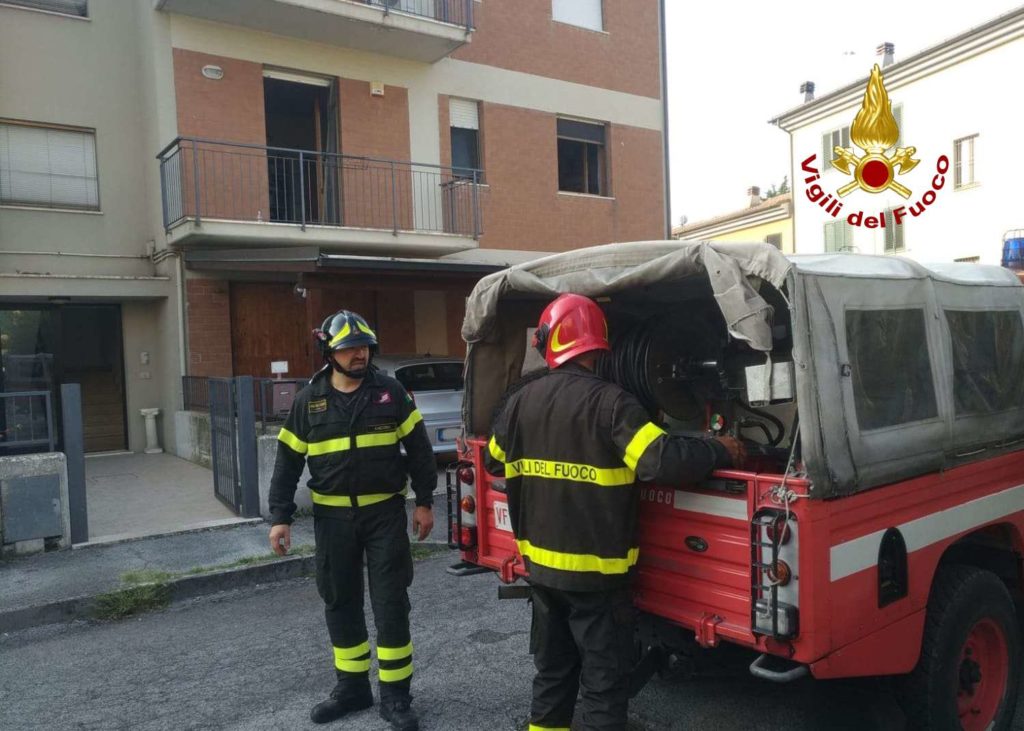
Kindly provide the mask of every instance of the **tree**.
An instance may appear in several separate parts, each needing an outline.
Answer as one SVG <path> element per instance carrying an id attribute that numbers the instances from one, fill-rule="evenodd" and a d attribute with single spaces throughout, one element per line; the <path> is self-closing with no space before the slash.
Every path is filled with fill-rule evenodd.
<path id="1" fill-rule="evenodd" d="M 790 189 L 788 181 L 788 176 L 787 174 L 777 188 L 774 184 L 762 195 L 762 199 L 766 200 L 767 199 L 790 192 Z"/>

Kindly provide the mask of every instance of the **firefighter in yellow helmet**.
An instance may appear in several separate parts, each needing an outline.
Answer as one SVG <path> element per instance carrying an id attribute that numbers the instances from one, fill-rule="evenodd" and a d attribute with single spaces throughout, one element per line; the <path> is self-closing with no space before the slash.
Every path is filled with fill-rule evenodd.
<path id="1" fill-rule="evenodd" d="M 551 370 L 510 395 L 495 422 L 486 458 L 488 470 L 505 476 L 509 511 L 516 543 L 529 569 L 533 608 L 531 647 L 536 667 L 529 730 L 570 729 L 578 692 L 582 689 L 582 728 L 625 730 L 627 721 L 628 680 L 633 654 L 634 613 L 629 586 L 630 572 L 639 557 L 635 534 L 638 506 L 635 480 L 669 483 L 702 479 L 714 468 L 737 464 L 743 460 L 743 446 L 731 437 L 703 440 L 670 436 L 652 421 L 634 396 L 593 373 L 597 352 L 610 350 L 605 317 L 597 304 L 586 297 L 567 293 L 554 300 L 542 313 L 533 343 Z"/>
<path id="2" fill-rule="evenodd" d="M 408 588 L 413 577 L 405 507 L 406 480 L 410 475 L 416 503 L 412 527 L 422 541 L 433 527 L 432 495 L 436 482 L 436 466 L 429 438 L 413 400 L 398 381 L 382 374 L 371 365 L 378 343 L 374 332 L 360 315 L 343 309 L 327 319 L 314 335 L 327 364 L 297 396 L 279 436 L 278 452 L 268 500 L 273 523 L 269 537 L 273 550 L 282 556 L 290 546 L 290 526 L 295 509 L 294 494 L 305 464 L 309 467 L 315 527 L 317 588 L 325 604 L 326 622 L 331 641 L 337 682 L 329 697 L 312 708 L 311 721 L 325 723 L 373 705 L 369 676 L 371 654 L 363 607 L 363 563 L 365 558 L 376 630 L 376 651 L 379 669 L 380 715 L 399 731 L 417 731 L 418 719 L 410 706 L 413 644 L 410 637 Z"/>

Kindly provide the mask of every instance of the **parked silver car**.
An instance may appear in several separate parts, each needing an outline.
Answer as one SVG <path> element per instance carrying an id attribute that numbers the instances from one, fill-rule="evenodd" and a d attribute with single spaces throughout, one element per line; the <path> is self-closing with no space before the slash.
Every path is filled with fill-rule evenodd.
<path id="1" fill-rule="evenodd" d="M 463 393 L 463 360 L 441 356 L 419 355 L 389 355 L 377 355 L 372 362 L 386 374 L 395 377 L 413 396 L 417 407 L 422 415 L 434 452 L 439 455 L 455 454 L 456 440 L 461 431 L 461 408 Z"/>

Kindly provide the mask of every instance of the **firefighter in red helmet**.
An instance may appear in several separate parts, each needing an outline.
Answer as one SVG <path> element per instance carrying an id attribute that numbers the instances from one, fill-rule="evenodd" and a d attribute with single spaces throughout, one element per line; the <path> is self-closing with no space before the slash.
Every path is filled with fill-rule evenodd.
<path id="1" fill-rule="evenodd" d="M 410 635 L 408 589 L 414 574 L 406 526 L 406 483 L 410 477 L 416 503 L 412 527 L 423 541 L 433 527 L 432 496 L 436 481 L 436 465 L 431 445 L 418 408 L 400 383 L 375 369 L 371 363 L 378 346 L 376 335 L 361 315 L 343 309 L 326 319 L 314 335 L 326 365 L 297 396 L 280 434 L 275 468 L 270 487 L 271 547 L 282 556 L 290 545 L 290 526 L 295 509 L 294 494 L 304 466 L 309 467 L 314 518 L 317 588 L 324 602 L 337 682 L 329 697 L 311 709 L 311 721 L 324 724 L 373 705 L 369 676 L 371 654 L 364 614 L 363 566 L 365 561 L 375 625 L 381 715 L 396 731 L 417 731 L 418 718 L 410 706 L 413 646 Z"/>
<path id="2" fill-rule="evenodd" d="M 669 483 L 702 479 L 714 468 L 740 464 L 744 456 L 742 444 L 729 436 L 706 440 L 670 436 L 652 421 L 636 397 L 594 373 L 597 353 L 610 350 L 606 320 L 598 304 L 584 296 L 565 293 L 550 303 L 541 315 L 533 343 L 548 364 L 549 372 L 510 394 L 495 421 L 486 459 L 488 469 L 505 476 L 509 511 L 516 543 L 529 569 L 533 608 L 531 647 L 536 667 L 529 730 L 570 728 L 578 692 L 581 688 L 583 729 L 626 729 L 629 678 L 633 653 L 634 613 L 629 586 L 630 573 L 639 556 L 635 534 L 638 505 L 637 480 Z"/>

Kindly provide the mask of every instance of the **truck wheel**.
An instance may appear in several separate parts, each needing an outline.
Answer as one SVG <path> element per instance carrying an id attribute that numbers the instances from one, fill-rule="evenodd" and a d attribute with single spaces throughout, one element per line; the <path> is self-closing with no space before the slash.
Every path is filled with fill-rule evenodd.
<path id="1" fill-rule="evenodd" d="M 1022 652 L 1020 629 L 1011 597 L 1002 581 L 994 573 L 972 566 L 952 564 L 940 567 L 936 574 L 930 595 L 920 658 L 916 668 L 903 684 L 901 695 L 910 728 L 949 731 L 1007 730 L 1012 723 L 1016 704 Z"/>

